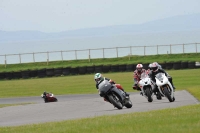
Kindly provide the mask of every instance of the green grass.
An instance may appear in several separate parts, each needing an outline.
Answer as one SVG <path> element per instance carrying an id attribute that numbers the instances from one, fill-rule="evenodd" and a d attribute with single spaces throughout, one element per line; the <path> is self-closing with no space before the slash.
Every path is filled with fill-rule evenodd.
<path id="1" fill-rule="evenodd" d="M 89 66 L 96 65 L 118 64 L 130 64 L 145 63 L 149 63 L 154 62 L 156 61 L 160 63 L 174 61 L 200 61 L 200 53 L 189 53 L 185 54 L 169 54 L 157 55 L 139 56 L 131 56 L 130 59 L 127 55 L 127 57 L 111 58 L 92 59 L 91 58 L 90 63 L 88 59 L 82 60 L 77 60 L 61 61 L 57 61 L 49 62 L 47 66 L 47 62 L 26 63 L 16 64 L 7 64 L 6 69 L 4 64 L 0 64 L 0 72 L 4 72 L 17 71 L 25 70 L 30 69 L 30 70 L 46 68 L 50 68 L 67 67 Z"/>
<path id="2" fill-rule="evenodd" d="M 95 133 L 102 133 L 106 132 L 113 133 L 119 133 L 124 132 L 131 133 L 135 132 L 140 133 L 146 132 L 151 133 L 166 133 L 170 132 L 191 133 L 196 133 L 200 132 L 200 104 L 196 104 L 198 105 L 193 105 L 176 108 L 170 108 L 162 110 L 153 111 L 136 113 L 132 113 L 121 115 L 105 116 L 72 120 L 56 122 L 52 122 L 41 124 L 36 124 L 20 126 L 12 127 L 0 127 L 0 133 L 65 133 L 86 133 L 90 132 Z M 0 81 L 0 96 L 3 97 L 30 96 L 39 96 L 44 90 L 51 91 L 56 95 L 61 94 L 80 94 L 97 93 L 92 73 L 87 75 L 73 76 L 60 77 L 54 78 L 31 79 L 9 80 L 4 80 Z M 194 95 L 200 100 L 200 94 L 199 87 L 200 89 L 199 77 L 200 69 L 190 69 L 186 70 L 173 70 L 167 71 L 173 78 L 178 91 L 183 89 L 187 90 Z M 133 91 L 132 88 L 132 72 L 125 72 L 121 73 L 107 73 L 103 76 L 109 77 L 115 80 L 116 82 L 121 83 L 124 88 L 129 92 Z"/>
<path id="3" fill-rule="evenodd" d="M 178 133 L 200 133 L 200 104 L 196 105 L 193 105 L 175 108 L 170 108 L 161 110 L 145 112 L 136 113 L 132 113 L 120 115 L 109 116 L 105 116 L 72 120 L 56 122 L 52 122 L 41 124 L 36 124 L 23 126 L 11 127 L 4 127 L 0 128 L 0 133 L 125 133 L 123 132 L 130 133 L 173 133 L 171 132 Z"/>
<path id="4" fill-rule="evenodd" d="M 193 105 L 176 108 L 170 108 L 162 110 L 153 111 L 136 113 L 131 113 L 122 115 L 106 116 L 73 120 L 46 123 L 42 124 L 37 124 L 13 127 L 0 127 L 0 133 L 73 133 L 86 133 L 90 132 L 95 133 L 120 133 L 124 132 L 131 133 L 147 133 L 167 133 L 171 132 L 184 133 L 200 133 L 200 104 L 196 105 Z M 86 75 L 70 76 L 36 79 L 4 80 L 0 80 L 0 97 L 11 97 L 34 96 L 40 96 L 44 90 L 53 92 L 55 95 L 68 94 L 82 94 L 97 93 L 92 73 Z M 162 62 L 163 57 L 167 61 L 176 61 L 180 60 L 184 61 L 188 60 L 193 61 L 199 61 L 200 54 L 187 54 L 181 55 L 164 55 L 138 57 L 140 56 L 131 57 L 130 62 L 126 57 L 113 60 L 106 59 L 96 60 L 92 60 L 89 64 L 87 60 L 78 61 L 60 62 L 56 65 L 52 62 L 48 67 L 57 67 L 70 65 L 71 66 L 92 65 L 92 63 L 96 65 L 100 64 L 99 61 L 105 64 L 111 64 L 115 61 L 115 64 L 124 63 L 137 63 L 143 60 L 143 62 L 154 62 L 152 61 Z M 171 70 L 167 71 L 172 77 L 177 90 L 187 90 L 197 98 L 200 100 L 200 90 L 199 92 L 200 84 L 199 80 L 200 78 L 200 69 L 190 69 L 186 70 Z M 132 77 L 133 72 L 124 72 L 122 73 L 107 73 L 103 75 L 110 78 L 122 85 L 127 92 L 133 92 L 132 87 L 133 82 Z M 26 69 L 45 68 L 47 67 L 45 63 L 43 63 L 43 67 L 39 62 L 38 65 L 34 64 L 19 64 L 7 66 L 6 71 L 13 71 Z M 0 66 L 0 71 L 5 71 L 4 65 Z"/>
<path id="5" fill-rule="evenodd" d="M 40 96 L 43 91 L 48 91 L 54 93 L 55 95 L 72 94 L 88 94 L 97 93 L 97 91 L 95 87 L 94 76 L 93 74 L 87 74 L 87 75 L 65 76 L 61 77 L 43 78 L 30 79 L 10 80 L 1 80 L 0 83 L 0 97 L 13 97 L 34 96 Z M 173 81 L 178 91 L 179 90 L 187 90 L 190 92 L 199 99 L 200 99 L 200 90 L 199 92 L 200 84 L 199 80 L 200 76 L 200 69 L 188 69 L 186 70 L 172 70 L 166 71 L 173 77 Z M 120 73 L 106 73 L 102 75 L 110 78 L 118 83 L 120 83 L 127 92 L 133 92 L 132 86 L 133 82 L 133 72 L 124 72 Z"/>

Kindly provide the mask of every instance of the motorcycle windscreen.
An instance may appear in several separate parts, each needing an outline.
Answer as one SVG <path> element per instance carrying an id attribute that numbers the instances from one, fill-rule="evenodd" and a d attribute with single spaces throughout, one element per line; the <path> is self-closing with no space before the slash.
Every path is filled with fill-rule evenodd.
<path id="1" fill-rule="evenodd" d="M 144 79 L 149 76 L 148 75 L 146 72 L 145 73 L 144 71 L 141 75 L 140 79 Z"/>
<path id="2" fill-rule="evenodd" d="M 154 76 L 160 81 L 163 81 L 163 76 L 161 76 L 165 73 L 159 73 Z"/>
<path id="3" fill-rule="evenodd" d="M 105 80 L 99 84 L 99 91 L 102 92 L 106 93 L 111 87 L 112 89 L 112 85 L 109 81 Z"/>

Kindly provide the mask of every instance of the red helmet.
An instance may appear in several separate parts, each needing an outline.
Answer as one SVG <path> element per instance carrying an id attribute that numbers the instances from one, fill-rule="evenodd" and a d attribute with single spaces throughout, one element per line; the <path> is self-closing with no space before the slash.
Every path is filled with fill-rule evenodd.
<path id="1" fill-rule="evenodd" d="M 143 68 L 143 65 L 141 64 L 137 64 L 136 68 L 138 72 L 141 72 Z"/>
<path id="2" fill-rule="evenodd" d="M 157 63 L 152 63 L 151 67 L 153 72 L 156 72 L 158 70 L 158 66 Z"/>

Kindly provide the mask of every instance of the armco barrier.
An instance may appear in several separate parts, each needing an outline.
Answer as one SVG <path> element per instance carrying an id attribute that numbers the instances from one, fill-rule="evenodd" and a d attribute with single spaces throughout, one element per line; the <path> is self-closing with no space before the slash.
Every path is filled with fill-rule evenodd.
<path id="1" fill-rule="evenodd" d="M 105 74 L 106 73 L 110 71 L 110 67 L 112 66 L 109 65 L 104 65 L 102 66 L 102 70 Z"/>
<path id="2" fill-rule="evenodd" d="M 173 68 L 173 62 L 166 62 L 166 69 L 169 70 Z"/>
<path id="3" fill-rule="evenodd" d="M 37 70 L 37 74 L 39 75 L 36 75 L 40 78 L 41 78 L 48 76 L 46 74 L 46 69 L 44 68 L 45 69 L 41 69 Z"/>
<path id="4" fill-rule="evenodd" d="M 46 76 L 51 77 L 53 77 L 55 75 L 54 72 L 54 68 L 50 68 L 46 69 Z"/>
<path id="5" fill-rule="evenodd" d="M 181 62 L 181 69 L 185 69 L 188 68 L 188 61 L 185 61 Z"/>
<path id="6" fill-rule="evenodd" d="M 87 66 L 87 73 L 90 74 L 95 72 L 95 66 Z"/>
<path id="7" fill-rule="evenodd" d="M 99 73 L 103 72 L 102 67 L 103 69 L 103 65 L 97 65 L 99 66 L 95 66 L 95 73 Z"/>
<path id="8" fill-rule="evenodd" d="M 178 70 L 176 69 L 181 69 L 181 61 L 177 62 L 174 62 L 173 65 L 173 69 Z"/>
<path id="9" fill-rule="evenodd" d="M 120 64 L 119 67 L 119 71 L 122 72 L 126 71 L 126 64 Z"/>
<path id="10" fill-rule="evenodd" d="M 28 79 L 30 76 L 30 70 L 23 70 L 25 71 L 21 71 L 21 77 L 24 79 Z"/>
<path id="11" fill-rule="evenodd" d="M 143 66 L 144 69 L 148 69 L 149 63 L 144 63 Z"/>
<path id="12" fill-rule="evenodd" d="M 71 68 L 71 75 L 75 75 L 79 74 L 79 67 L 73 67 L 75 68 Z"/>
<path id="13" fill-rule="evenodd" d="M 162 67 L 162 69 L 166 69 L 166 62 L 162 62 L 164 63 L 159 63 Z"/>
<path id="14" fill-rule="evenodd" d="M 37 77 L 38 75 L 38 70 L 30 70 L 30 77 Z"/>
<path id="15" fill-rule="evenodd" d="M 82 66 L 78 68 L 79 70 L 79 74 L 86 74 L 87 72 L 87 67 L 86 66 Z"/>
<path id="16" fill-rule="evenodd" d="M 6 72 L 5 75 L 5 79 L 13 79 L 13 72 Z"/>
<path id="17" fill-rule="evenodd" d="M 133 71 L 135 70 L 135 66 L 137 65 L 134 64 L 127 64 L 126 67 L 126 71 L 130 71 L 128 72 Z"/>
<path id="18" fill-rule="evenodd" d="M 5 74 L 6 73 L 2 72 L 0 74 L 0 80 L 3 79 L 5 79 Z"/>
<path id="19" fill-rule="evenodd" d="M 195 62 L 193 61 L 189 61 L 188 64 L 188 68 L 192 69 L 195 68 Z"/>
<path id="20" fill-rule="evenodd" d="M 65 67 L 64 69 L 63 67 L 63 72 L 61 73 L 65 76 L 72 74 L 71 73 L 71 67 Z"/>
<path id="21" fill-rule="evenodd" d="M 13 72 L 13 79 L 18 79 L 23 78 L 21 76 L 21 72 Z"/>
<path id="22" fill-rule="evenodd" d="M 3 79 L 18 79 L 22 78 L 25 79 L 34 77 L 38 77 L 40 78 L 50 76 L 59 76 L 63 75 L 65 76 L 69 75 L 88 74 L 93 74 L 99 72 L 107 73 L 108 72 L 123 72 L 127 71 L 132 72 L 136 69 L 136 64 L 121 64 L 119 65 L 108 65 L 90 66 L 84 66 L 72 68 L 71 67 L 57 68 L 51 68 L 35 70 L 26 70 L 18 72 L 0 72 L 0 80 Z M 164 69 L 172 69 L 176 70 L 179 69 L 187 69 L 200 68 L 200 62 L 189 61 L 191 62 L 185 61 L 182 62 L 180 61 L 176 62 L 171 62 L 163 63 L 159 63 L 162 67 Z M 144 64 L 145 67 L 143 68 L 147 68 L 147 64 Z"/>
<path id="23" fill-rule="evenodd" d="M 111 72 L 118 72 L 119 70 L 119 65 L 111 65 Z"/>
<path id="24" fill-rule="evenodd" d="M 54 74 L 55 76 L 59 76 L 63 75 L 63 68 L 61 67 L 59 68 L 54 68 Z"/>

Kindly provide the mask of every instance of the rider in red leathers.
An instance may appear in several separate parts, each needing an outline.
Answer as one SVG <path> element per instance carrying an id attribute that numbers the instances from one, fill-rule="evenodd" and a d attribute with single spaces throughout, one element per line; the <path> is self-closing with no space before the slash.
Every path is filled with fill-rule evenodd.
<path id="1" fill-rule="evenodd" d="M 144 68 L 143 70 L 143 65 L 141 64 L 137 64 L 136 69 L 133 74 L 134 82 L 133 88 L 134 90 L 138 90 L 141 91 L 140 86 L 139 88 L 138 84 L 140 80 L 142 72 L 143 73 L 147 73 L 147 72 Z"/>

